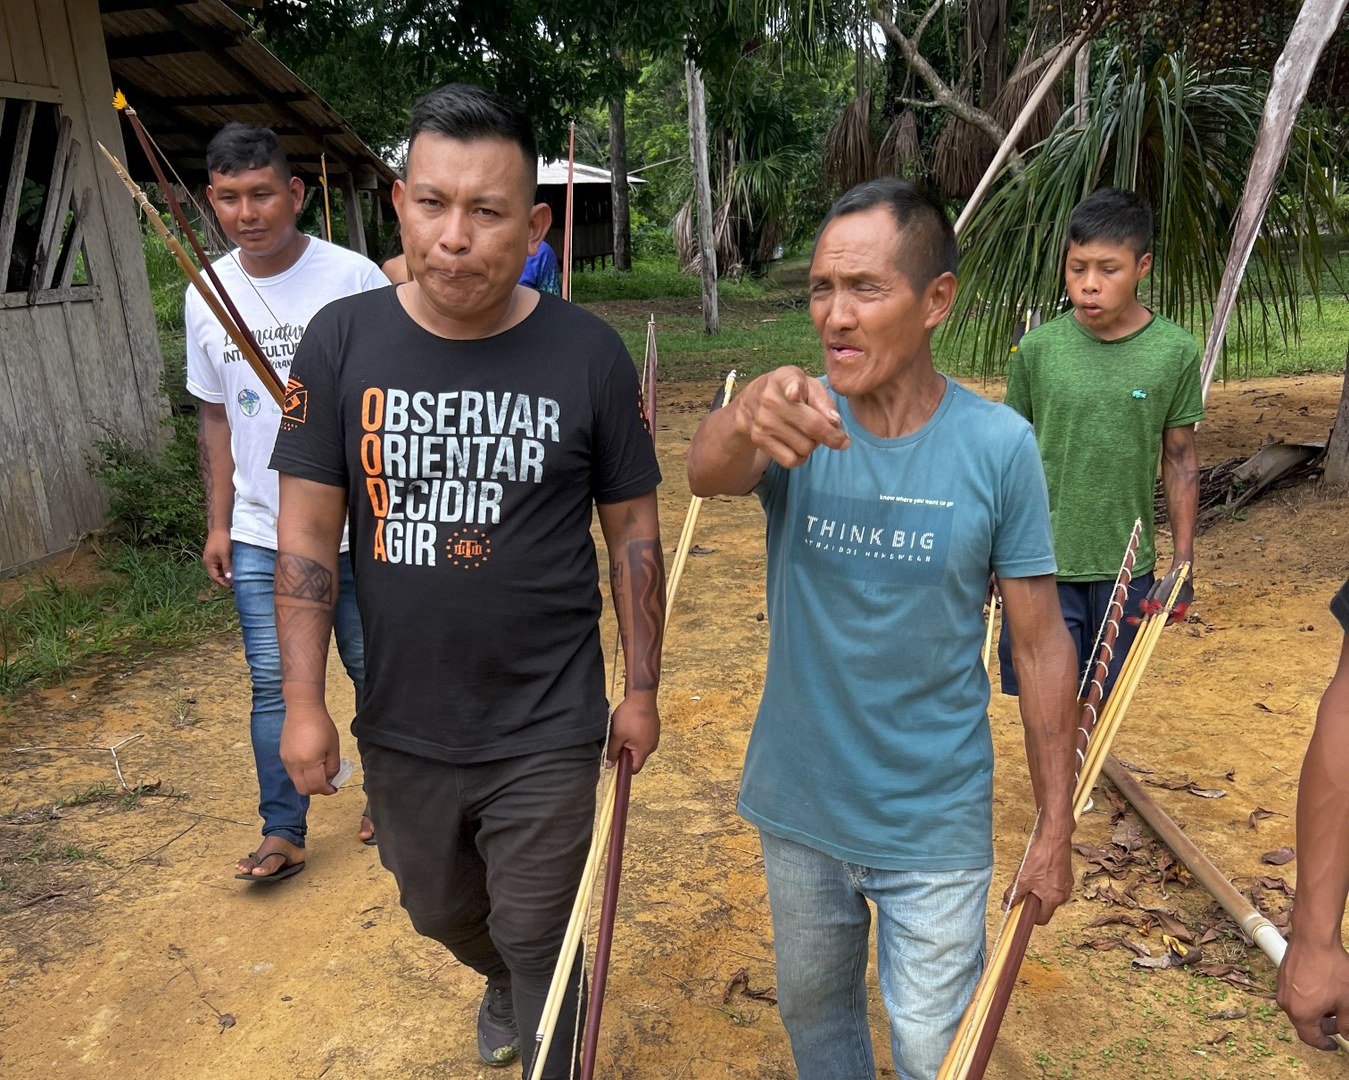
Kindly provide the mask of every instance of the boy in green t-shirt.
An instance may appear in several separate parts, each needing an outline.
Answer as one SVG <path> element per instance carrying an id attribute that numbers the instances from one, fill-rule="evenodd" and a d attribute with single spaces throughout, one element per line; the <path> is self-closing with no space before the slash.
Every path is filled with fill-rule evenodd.
<path id="1" fill-rule="evenodd" d="M 1173 543 L 1172 571 L 1192 558 L 1198 495 L 1198 465 L 1193 426 L 1204 415 L 1197 344 L 1188 331 L 1145 307 L 1136 297 L 1137 284 L 1151 271 L 1152 211 L 1137 194 L 1107 187 L 1085 198 L 1070 215 L 1064 278 L 1073 309 L 1025 335 L 1013 352 L 1005 401 L 1034 426 L 1048 484 L 1061 607 L 1085 672 L 1135 519 L 1144 521 L 1126 611 L 1132 617 L 1149 606 L 1149 592 L 1169 591 L 1170 581 L 1154 589 L 1155 535 L 1153 492 L 1159 456 Z M 1104 690 L 1108 694 L 1136 631 L 1136 620 L 1122 622 Z M 998 646 L 1004 694 L 1018 694 L 1006 623 Z M 1188 581 L 1172 614 L 1182 620 L 1194 593 Z"/>

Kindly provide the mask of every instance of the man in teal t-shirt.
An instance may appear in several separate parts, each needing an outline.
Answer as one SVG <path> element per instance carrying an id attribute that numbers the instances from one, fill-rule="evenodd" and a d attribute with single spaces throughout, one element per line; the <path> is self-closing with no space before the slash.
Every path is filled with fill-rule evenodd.
<path id="1" fill-rule="evenodd" d="M 1151 268 L 1152 211 L 1138 195 L 1107 187 L 1082 200 L 1070 217 L 1064 279 L 1074 309 L 1025 335 L 1012 355 L 1005 402 L 1033 424 L 1048 484 L 1060 597 L 1066 623 L 1078 646 L 1080 671 L 1086 671 L 1135 520 L 1144 521 L 1127 606 L 1136 614 L 1154 588 L 1155 536 L 1153 494 L 1159 456 L 1173 543 L 1172 571 L 1192 559 L 1198 494 L 1198 466 L 1193 429 L 1204 413 L 1196 342 L 1187 330 L 1147 309 L 1136 297 L 1137 285 Z M 1108 695 L 1136 632 L 1137 623 L 1122 622 L 1104 689 Z M 1004 693 L 1018 693 L 1009 629 L 1005 623 L 999 645 Z M 1172 615 L 1182 621 L 1194 592 L 1187 582 Z"/>
<path id="2" fill-rule="evenodd" d="M 818 236 L 810 274 L 810 309 L 824 349 L 827 381 L 786 366 L 761 377 L 702 424 L 688 455 L 690 485 L 695 495 L 758 493 L 766 511 L 770 640 L 765 688 L 747 755 L 738 809 L 760 831 L 773 920 L 779 1009 L 801 1077 L 875 1078 L 866 1002 L 869 900 L 876 904 L 879 978 L 899 1077 L 934 1077 L 983 967 L 985 903 L 991 874 L 992 753 L 986 672 L 980 660 L 983 600 L 990 571 L 999 574 L 1026 686 L 1021 702 L 1029 768 L 1043 817 L 1020 878 L 1020 894 L 1040 897 L 1045 918 L 1071 891 L 1069 851 L 1074 730 L 1077 722 L 1072 650 L 1058 609 L 1047 495 L 1031 429 L 1016 413 L 965 390 L 933 369 L 929 338 L 955 298 L 956 245 L 946 214 L 903 182 L 887 178 L 855 187 L 834 206 Z"/>

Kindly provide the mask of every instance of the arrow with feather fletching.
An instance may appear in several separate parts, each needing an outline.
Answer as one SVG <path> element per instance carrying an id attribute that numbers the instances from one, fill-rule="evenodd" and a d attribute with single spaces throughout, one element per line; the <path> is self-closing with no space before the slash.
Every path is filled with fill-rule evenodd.
<path id="1" fill-rule="evenodd" d="M 266 361 L 251 331 L 216 273 L 160 164 L 153 141 L 120 89 L 114 96 L 113 106 L 125 115 L 152 170 L 177 224 L 190 243 L 201 267 L 201 272 L 196 272 L 181 245 L 168 231 L 141 189 L 134 182 L 127 171 L 106 148 L 100 145 L 137 201 L 156 225 L 193 285 L 201 295 L 273 398 L 284 407 L 285 384 L 270 363 Z M 203 271 L 219 299 L 214 299 L 202 276 Z"/>

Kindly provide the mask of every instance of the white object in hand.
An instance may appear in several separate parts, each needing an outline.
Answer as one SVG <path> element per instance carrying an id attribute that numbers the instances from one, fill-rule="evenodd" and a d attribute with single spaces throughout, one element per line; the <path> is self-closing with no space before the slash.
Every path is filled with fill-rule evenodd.
<path id="1" fill-rule="evenodd" d="M 344 757 L 341 757 L 338 772 L 331 778 L 330 782 L 334 788 L 340 788 L 351 776 L 354 770 L 354 763 Z"/>

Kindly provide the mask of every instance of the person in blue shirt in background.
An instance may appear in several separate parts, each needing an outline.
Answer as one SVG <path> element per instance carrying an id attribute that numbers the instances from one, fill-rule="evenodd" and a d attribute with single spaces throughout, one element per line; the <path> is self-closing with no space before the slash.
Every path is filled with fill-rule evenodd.
<path id="1" fill-rule="evenodd" d="M 551 246 L 545 241 L 540 241 L 538 253 L 528 257 L 518 284 L 561 297 L 561 286 L 558 260 Z M 404 254 L 399 253 L 382 264 L 382 270 L 393 284 L 398 285 L 411 280 Z"/>
<path id="2" fill-rule="evenodd" d="M 527 259 L 519 284 L 535 289 L 542 293 L 561 296 L 561 283 L 558 259 L 550 245 L 545 241 L 540 241 L 537 253 Z"/>

